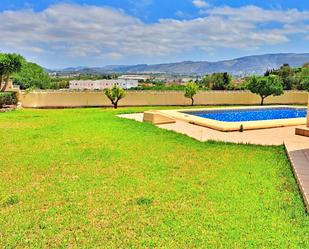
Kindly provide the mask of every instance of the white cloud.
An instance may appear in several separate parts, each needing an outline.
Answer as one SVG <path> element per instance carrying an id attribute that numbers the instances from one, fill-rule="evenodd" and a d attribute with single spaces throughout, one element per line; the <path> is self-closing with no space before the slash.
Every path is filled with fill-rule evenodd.
<path id="1" fill-rule="evenodd" d="M 107 58 L 113 60 L 117 60 L 122 58 L 123 57 L 122 54 L 115 52 L 109 52 L 111 53 L 107 53 L 103 58 Z"/>
<path id="2" fill-rule="evenodd" d="M 206 2 L 202 0 L 193 0 L 192 2 L 195 7 L 200 8 L 205 8 L 209 7 L 209 4 Z"/>
<path id="3" fill-rule="evenodd" d="M 48 53 L 56 55 L 64 55 L 74 58 L 105 58 L 109 60 L 118 60 L 122 58 L 130 58 L 134 56 L 143 56 L 156 57 L 189 52 L 193 50 L 208 51 L 214 51 L 221 48 L 254 49 L 260 46 L 278 44 L 290 41 L 290 35 L 299 34 L 305 39 L 309 33 L 309 12 L 296 10 L 267 10 L 253 6 L 247 6 L 239 8 L 219 7 L 204 10 L 205 16 L 198 18 L 186 20 L 165 19 L 149 24 L 143 22 L 139 19 L 129 15 L 120 10 L 109 8 L 84 5 L 60 4 L 50 7 L 40 12 L 30 10 L 8 11 L 0 12 L 0 47 L 14 49 L 19 52 L 28 51 L 34 54 Z M 280 23 L 276 28 L 266 26 L 270 22 Z"/>
<path id="4" fill-rule="evenodd" d="M 234 20 L 245 21 L 259 23 L 264 23 L 272 21 L 282 23 L 293 23 L 301 21 L 309 20 L 309 11 L 300 11 L 296 9 L 282 10 L 275 9 L 267 10 L 253 5 L 244 6 L 239 8 L 234 8 L 227 6 L 212 8 L 214 9 L 203 10 L 203 13 L 213 15 L 230 18 Z"/>
<path id="5" fill-rule="evenodd" d="M 186 15 L 183 11 L 178 10 L 175 14 L 177 16 L 182 18 L 183 17 Z"/>

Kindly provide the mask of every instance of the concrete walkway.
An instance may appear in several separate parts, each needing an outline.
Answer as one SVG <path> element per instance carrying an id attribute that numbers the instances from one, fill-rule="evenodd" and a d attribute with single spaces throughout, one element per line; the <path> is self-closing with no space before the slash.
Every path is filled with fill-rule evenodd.
<path id="1" fill-rule="evenodd" d="M 309 138 L 307 137 L 296 136 L 293 138 L 289 138 L 284 141 L 285 147 L 289 158 L 291 163 L 292 168 L 300 190 L 303 196 L 304 202 L 306 206 L 308 213 L 309 211 Z"/>
<path id="2" fill-rule="evenodd" d="M 300 136 L 295 136 L 295 127 L 284 127 L 267 129 L 253 130 L 249 130 L 242 132 L 223 132 L 215 130 L 205 127 L 192 124 L 182 121 L 177 120 L 176 123 L 158 125 L 160 128 L 177 132 L 188 136 L 203 142 L 208 140 L 212 140 L 225 142 L 240 143 L 248 144 L 265 145 L 283 145 L 285 140 L 289 138 L 292 139 Z M 143 121 L 143 113 L 135 113 L 131 114 L 118 115 L 121 117 L 135 120 L 141 122 Z"/>
<path id="3" fill-rule="evenodd" d="M 308 213 L 309 211 L 309 138 L 295 135 L 295 127 L 284 127 L 268 129 L 252 130 L 241 132 L 223 132 L 200 126 L 195 125 L 182 121 L 177 120 L 176 123 L 159 125 L 160 128 L 177 132 L 201 141 L 213 140 L 217 141 L 238 143 L 262 145 L 280 145 L 284 144 L 296 179 L 303 197 Z M 131 114 L 118 115 L 121 117 L 135 120 L 141 122 L 143 121 L 143 113 L 137 113 Z M 301 125 L 296 127 L 302 127 Z"/>

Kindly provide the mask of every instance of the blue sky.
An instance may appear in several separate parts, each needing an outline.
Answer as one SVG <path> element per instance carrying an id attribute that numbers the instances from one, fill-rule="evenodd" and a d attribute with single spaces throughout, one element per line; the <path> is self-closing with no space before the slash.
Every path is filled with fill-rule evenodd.
<path id="1" fill-rule="evenodd" d="M 187 60 L 207 60 L 212 61 L 233 58 L 253 54 L 288 52 L 309 52 L 309 4 L 304 1 L 288 1 L 284 0 L 270 1 L 248 1 L 242 0 L 234 1 L 212 0 L 207 1 L 199 0 L 113 0 L 64 1 L 54 0 L 37 1 L 33 0 L 22 1 L 18 0 L 1 0 L 0 7 L 0 32 L 5 35 L 0 36 L 0 50 L 4 52 L 16 52 L 24 54 L 28 59 L 50 68 L 58 68 L 81 65 L 88 66 L 100 66 L 112 64 L 126 64 L 171 62 Z"/>

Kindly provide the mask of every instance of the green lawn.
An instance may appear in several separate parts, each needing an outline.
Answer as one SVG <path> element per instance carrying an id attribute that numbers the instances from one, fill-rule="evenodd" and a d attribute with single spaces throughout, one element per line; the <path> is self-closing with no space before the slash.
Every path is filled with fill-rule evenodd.
<path id="1" fill-rule="evenodd" d="M 267 147 L 210 142 L 202 143 L 182 135 L 160 129 L 152 125 L 119 118 L 114 115 L 118 113 L 144 110 L 141 108 L 126 108 L 116 111 L 109 109 L 26 110 L 0 114 L 0 248 L 166 248 L 309 248 L 309 218 L 306 212 L 283 147 Z"/>

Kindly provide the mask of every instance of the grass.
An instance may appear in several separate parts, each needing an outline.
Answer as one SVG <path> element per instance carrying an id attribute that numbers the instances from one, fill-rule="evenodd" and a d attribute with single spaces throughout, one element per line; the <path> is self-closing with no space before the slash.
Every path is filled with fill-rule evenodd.
<path id="1" fill-rule="evenodd" d="M 202 143 L 182 135 L 160 129 L 150 124 L 137 122 L 116 117 L 117 113 L 140 111 L 147 108 L 125 108 L 117 111 L 110 109 L 25 110 L 0 114 L 0 139 L 1 143 L 0 164 L 0 248 L 209 248 L 309 248 L 309 219 L 307 215 L 283 147 L 268 147 L 210 142 Z"/>

